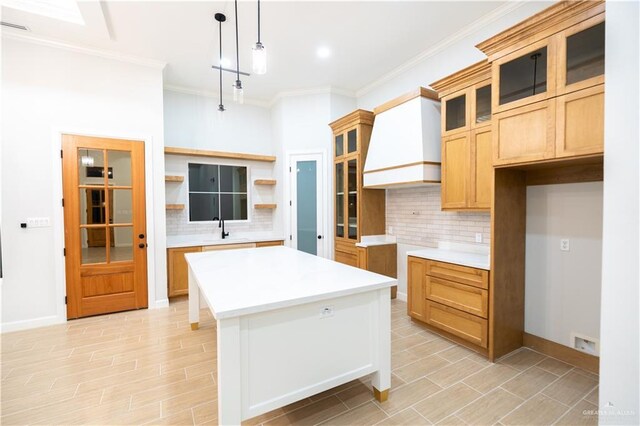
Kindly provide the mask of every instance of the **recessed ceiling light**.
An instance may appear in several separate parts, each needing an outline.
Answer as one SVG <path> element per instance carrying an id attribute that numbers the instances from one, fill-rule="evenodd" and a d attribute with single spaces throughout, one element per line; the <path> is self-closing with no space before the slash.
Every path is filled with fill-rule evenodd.
<path id="1" fill-rule="evenodd" d="M 319 58 L 326 58 L 330 57 L 332 52 L 331 51 L 328 47 L 324 46 L 318 48 L 316 53 Z"/>
<path id="2" fill-rule="evenodd" d="M 76 0 L 0 0 L 0 5 L 22 11 L 43 16 L 54 19 L 81 25 L 85 25 L 85 23 Z"/>

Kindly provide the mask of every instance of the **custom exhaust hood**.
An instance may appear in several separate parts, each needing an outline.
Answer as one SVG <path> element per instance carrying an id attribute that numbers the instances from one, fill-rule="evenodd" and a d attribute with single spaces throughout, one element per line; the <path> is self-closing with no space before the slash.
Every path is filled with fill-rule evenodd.
<path id="1" fill-rule="evenodd" d="M 435 91 L 421 87 L 417 90 L 390 101 L 374 109 L 375 119 L 363 173 L 363 187 L 368 188 L 396 188 L 440 184 L 441 178 L 440 166 L 441 162 L 440 102 Z"/>

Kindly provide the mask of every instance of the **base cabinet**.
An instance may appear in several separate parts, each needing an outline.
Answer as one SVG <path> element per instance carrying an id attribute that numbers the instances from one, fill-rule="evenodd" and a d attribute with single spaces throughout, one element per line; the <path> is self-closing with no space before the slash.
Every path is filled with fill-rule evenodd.
<path id="1" fill-rule="evenodd" d="M 476 348 L 482 353 L 488 353 L 489 335 L 488 331 L 490 319 L 489 308 L 489 272 L 485 270 L 408 256 L 408 314 L 413 318 L 429 325 L 433 328 L 443 332 L 446 336 Z"/>
<path id="2" fill-rule="evenodd" d="M 168 298 L 180 296 L 188 295 L 188 267 L 184 255 L 188 253 L 211 251 L 266 247 L 284 245 L 282 240 L 271 241 L 252 243 L 229 244 L 221 245 L 199 246 L 172 248 L 167 249 L 168 281 Z"/>
<path id="3" fill-rule="evenodd" d="M 357 267 L 366 270 L 397 279 L 397 244 L 386 244 L 366 247 L 357 247 Z M 397 286 L 391 286 L 391 298 L 394 299 L 397 297 Z"/>

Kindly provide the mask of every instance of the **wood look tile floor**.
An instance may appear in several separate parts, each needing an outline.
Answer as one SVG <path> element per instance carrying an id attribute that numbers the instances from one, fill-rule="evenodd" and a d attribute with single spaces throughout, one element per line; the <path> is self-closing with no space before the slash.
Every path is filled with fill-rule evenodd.
<path id="1" fill-rule="evenodd" d="M 164 309 L 135 311 L 71 321 L 63 325 L 1 335 L 1 411 L 0 424 L 5 425 L 40 424 L 152 424 L 195 425 L 217 423 L 216 352 L 215 322 L 208 311 L 203 311 L 199 331 L 191 331 L 187 320 L 187 300 L 182 298 Z M 392 304 L 392 388 L 387 402 L 379 403 L 373 399 L 370 380 L 365 377 L 244 422 L 248 425 L 374 425 L 420 425 L 439 424 L 454 425 L 597 424 L 597 405 L 598 376 L 527 349 L 522 349 L 492 364 L 470 351 L 432 333 L 406 317 L 406 303 L 394 300 Z"/>

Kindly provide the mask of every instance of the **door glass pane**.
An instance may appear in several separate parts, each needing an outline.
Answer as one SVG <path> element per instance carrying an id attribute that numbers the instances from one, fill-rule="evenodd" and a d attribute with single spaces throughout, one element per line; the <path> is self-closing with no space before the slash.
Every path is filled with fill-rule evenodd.
<path id="1" fill-rule="evenodd" d="M 541 93 L 547 92 L 547 48 L 543 47 L 504 64 L 500 65 L 500 73 L 499 102 L 501 105 Z"/>
<path id="2" fill-rule="evenodd" d="M 336 237 L 345 237 L 344 226 L 344 163 L 337 163 L 335 166 L 336 198 L 335 202 L 336 214 Z"/>
<path id="3" fill-rule="evenodd" d="M 566 77 L 566 85 L 571 84 L 604 74 L 605 47 L 604 43 L 605 35 L 605 26 L 604 22 L 590 28 L 575 34 L 567 38 Z"/>
<path id="4" fill-rule="evenodd" d="M 455 98 L 446 101 L 446 131 L 452 130 L 458 128 L 464 127 L 466 122 L 466 95 L 462 95 Z"/>
<path id="5" fill-rule="evenodd" d="M 129 226 L 124 227 L 116 227 L 112 228 L 114 237 L 114 242 L 110 250 L 110 262 L 127 261 L 133 260 L 133 227 Z"/>
<path id="6" fill-rule="evenodd" d="M 81 254 L 81 264 L 100 263 L 106 263 L 107 258 L 106 247 L 106 227 L 100 228 L 81 228 L 80 232 Z"/>
<path id="7" fill-rule="evenodd" d="M 297 215 L 297 249 L 317 256 L 317 184 L 316 161 L 298 161 L 296 169 L 297 173 L 296 177 Z"/>
<path id="8" fill-rule="evenodd" d="M 219 195 L 215 194 L 189 193 L 189 221 L 211 221 L 215 217 L 220 217 L 219 200 Z"/>
<path id="9" fill-rule="evenodd" d="M 121 151 L 107 150 L 107 162 L 111 173 L 109 183 L 118 186 L 131 186 L 132 182 L 131 173 L 131 153 L 127 151 Z"/>
<path id="10" fill-rule="evenodd" d="M 220 194 L 220 217 L 224 220 L 247 220 L 247 194 Z"/>
<path id="11" fill-rule="evenodd" d="M 79 188 L 80 224 L 106 224 L 105 197 L 105 192 L 103 189 Z"/>
<path id="12" fill-rule="evenodd" d="M 104 186 L 104 155 L 102 150 L 97 150 L 78 148 L 78 167 L 79 185 L 87 185 Z"/>
<path id="13" fill-rule="evenodd" d="M 341 156 L 344 154 L 344 137 L 341 133 L 340 135 L 335 136 L 335 155 L 336 157 Z"/>
<path id="14" fill-rule="evenodd" d="M 476 92 L 476 113 L 475 122 L 480 123 L 485 122 L 491 119 L 491 84 L 477 89 Z"/>
<path id="15" fill-rule="evenodd" d="M 132 223 L 133 220 L 132 215 L 132 190 L 128 189 L 115 189 L 109 191 L 111 196 L 110 201 L 110 223 L 114 223 L 118 224 L 125 223 Z"/>
<path id="16" fill-rule="evenodd" d="M 357 208 L 358 204 L 357 195 L 357 160 L 350 160 L 348 163 L 348 237 L 351 239 L 357 239 Z"/>
<path id="17" fill-rule="evenodd" d="M 218 165 L 196 164 L 189 163 L 189 192 L 219 192 L 218 171 Z"/>
<path id="18" fill-rule="evenodd" d="M 348 153 L 356 152 L 357 148 L 357 131 L 358 130 L 354 129 L 348 132 L 347 135 Z"/>
<path id="19" fill-rule="evenodd" d="M 220 192 L 238 192 L 247 193 L 247 168 L 240 166 L 219 166 L 220 172 Z"/>

